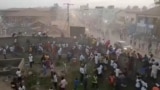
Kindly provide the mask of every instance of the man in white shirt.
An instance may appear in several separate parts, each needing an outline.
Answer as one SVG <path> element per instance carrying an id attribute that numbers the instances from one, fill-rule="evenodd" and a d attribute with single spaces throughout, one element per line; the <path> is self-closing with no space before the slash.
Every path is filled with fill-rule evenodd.
<path id="1" fill-rule="evenodd" d="M 116 62 L 113 63 L 113 67 L 115 70 L 118 66 Z"/>
<path id="2" fill-rule="evenodd" d="M 59 89 L 58 88 L 57 84 L 58 82 L 57 74 L 54 72 L 53 75 L 53 82 L 55 90 Z"/>
<path id="3" fill-rule="evenodd" d="M 150 58 L 149 63 L 149 64 L 153 65 L 155 62 L 156 61 L 152 58 Z"/>
<path id="4" fill-rule="evenodd" d="M 40 44 L 38 47 L 38 49 L 39 53 L 43 53 L 43 48 Z"/>
<path id="5" fill-rule="evenodd" d="M 16 75 L 19 77 L 21 77 L 21 72 L 19 68 L 16 72 Z"/>
<path id="6" fill-rule="evenodd" d="M 115 76 L 118 77 L 119 77 L 119 75 L 121 72 L 121 70 L 117 67 L 115 70 Z"/>
<path id="7" fill-rule="evenodd" d="M 148 90 L 147 87 L 148 89 L 148 85 L 145 81 L 141 80 L 141 85 L 142 83 L 141 90 Z"/>
<path id="8" fill-rule="evenodd" d="M 80 60 L 79 58 L 80 62 L 83 62 L 85 59 L 84 55 L 82 53 L 80 56 Z"/>
<path id="9" fill-rule="evenodd" d="M 82 84 L 84 76 L 86 72 L 85 73 L 85 69 L 83 65 L 82 65 L 79 70 L 80 70 L 80 81 Z"/>
<path id="10" fill-rule="evenodd" d="M 66 86 L 68 83 L 65 78 L 64 80 L 64 77 L 62 77 L 59 85 L 60 86 L 60 90 L 65 90 L 66 88 Z"/>
<path id="11" fill-rule="evenodd" d="M 59 48 L 58 53 L 58 60 L 61 60 L 62 52 L 62 48 Z"/>
<path id="12" fill-rule="evenodd" d="M 85 53 L 86 51 L 86 55 L 89 55 L 89 50 L 86 46 Z"/>
<path id="13" fill-rule="evenodd" d="M 42 34 L 42 32 L 38 32 L 38 36 L 41 36 Z"/>
<path id="14" fill-rule="evenodd" d="M 13 53 L 15 48 L 14 46 L 11 46 L 9 49 L 11 53 Z"/>
<path id="15" fill-rule="evenodd" d="M 34 61 L 33 62 L 33 58 L 32 54 L 29 54 L 28 60 L 29 59 L 30 68 L 32 68 L 33 63 Z"/>
<path id="16" fill-rule="evenodd" d="M 157 74 L 159 69 L 160 70 L 159 64 L 157 63 L 155 64 L 153 64 L 151 68 L 151 77 L 155 79 L 157 79 Z"/>
<path id="17" fill-rule="evenodd" d="M 101 41 L 102 46 L 103 45 L 105 45 L 105 40 L 103 38 Z"/>
<path id="18" fill-rule="evenodd" d="M 98 42 L 100 41 L 97 41 L 96 46 L 98 47 L 100 43 Z"/>
<path id="19" fill-rule="evenodd" d="M 110 51 L 108 49 L 106 52 L 107 57 L 109 55 Z"/>
<path id="20" fill-rule="evenodd" d="M 3 53 L 4 59 L 7 59 L 6 53 L 7 55 L 7 53 L 5 48 L 3 48 Z"/>
<path id="21" fill-rule="evenodd" d="M 18 90 L 26 90 L 25 86 L 24 85 L 20 85 L 18 88 Z"/>
<path id="22" fill-rule="evenodd" d="M 96 53 L 94 60 L 95 58 L 95 63 L 97 66 L 99 62 L 99 58 L 97 54 Z"/>
<path id="23" fill-rule="evenodd" d="M 136 90 L 141 90 L 141 81 L 140 77 L 137 77 L 135 86 L 136 88 Z"/>
<path id="24" fill-rule="evenodd" d="M 101 77 L 102 75 L 103 66 L 101 64 L 97 69 L 99 79 Z"/>
<path id="25" fill-rule="evenodd" d="M 122 52 L 121 49 L 117 49 L 116 51 L 117 61 Z"/>
<path id="26" fill-rule="evenodd" d="M 98 59 L 99 60 L 103 59 L 102 58 L 102 57 L 101 53 L 97 53 Z"/>
<path id="27" fill-rule="evenodd" d="M 110 66 L 113 67 L 114 64 L 114 60 L 111 60 L 110 62 Z"/>
<path id="28" fill-rule="evenodd" d="M 22 79 L 22 75 L 20 69 L 17 69 L 16 74 L 18 78 L 18 82 L 19 80 L 21 83 Z"/>

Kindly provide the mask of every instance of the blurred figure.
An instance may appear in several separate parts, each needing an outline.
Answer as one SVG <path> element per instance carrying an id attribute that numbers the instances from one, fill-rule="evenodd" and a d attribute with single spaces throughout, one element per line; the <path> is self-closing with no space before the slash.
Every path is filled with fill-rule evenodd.
<path id="1" fill-rule="evenodd" d="M 4 59 L 7 59 L 7 55 L 6 57 L 7 52 L 5 48 L 4 47 L 2 52 L 3 52 Z"/>
<path id="2" fill-rule="evenodd" d="M 151 68 L 151 76 L 153 79 L 157 79 L 158 70 L 160 70 L 159 64 L 157 63 L 155 64 L 153 64 Z"/>
<path id="3" fill-rule="evenodd" d="M 92 78 L 92 88 L 94 89 L 98 89 L 98 78 L 96 74 L 94 74 Z"/>
<path id="4" fill-rule="evenodd" d="M 66 87 L 68 83 L 64 77 L 62 77 L 60 83 L 59 82 L 60 90 L 66 90 Z"/>
<path id="5" fill-rule="evenodd" d="M 53 83 L 55 90 L 58 90 L 58 78 L 56 73 L 54 72 L 52 77 Z"/>
<path id="6" fill-rule="evenodd" d="M 160 86 L 157 82 L 152 88 L 152 90 L 160 90 Z"/>
<path id="7" fill-rule="evenodd" d="M 32 68 L 33 64 L 34 63 L 32 54 L 29 54 L 29 58 L 28 56 L 30 68 Z"/>
<path id="8" fill-rule="evenodd" d="M 74 84 L 74 90 L 77 90 L 79 84 L 79 80 L 76 78 L 75 77 Z"/>
<path id="9" fill-rule="evenodd" d="M 88 90 L 88 75 L 86 73 L 83 80 L 83 85 L 84 89 L 82 90 Z"/>

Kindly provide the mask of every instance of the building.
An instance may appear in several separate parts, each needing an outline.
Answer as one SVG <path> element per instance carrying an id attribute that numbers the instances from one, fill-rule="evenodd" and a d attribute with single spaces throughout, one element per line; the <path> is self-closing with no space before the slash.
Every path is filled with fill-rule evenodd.
<path id="1" fill-rule="evenodd" d="M 82 5 L 80 6 L 80 10 L 88 10 L 89 8 L 89 4 L 85 4 L 87 5 Z"/>
<path id="2" fill-rule="evenodd" d="M 137 17 L 137 13 L 141 12 L 138 10 L 129 10 L 125 9 L 127 10 L 119 10 L 119 11 L 118 13 L 117 11 L 116 18 L 115 22 L 117 26 L 121 33 L 122 32 L 127 32 L 125 33 L 130 35 L 136 32 L 136 27 Z"/>
<path id="3" fill-rule="evenodd" d="M 160 17 L 160 6 L 156 6 L 158 7 L 154 7 L 152 8 L 137 14 L 137 32 L 146 33 L 153 33 L 154 30 L 155 32 L 157 22 L 159 21 Z"/>
<path id="4" fill-rule="evenodd" d="M 7 34 L 10 34 L 14 32 L 22 32 L 33 33 L 34 31 L 38 31 L 51 30 L 51 29 L 53 25 L 51 23 L 56 20 L 56 16 L 57 14 L 56 9 L 53 9 L 53 7 L 51 8 L 21 8 L 15 9 L 1 10 L 0 12 L 2 13 L 1 18 L 2 16 L 2 21 L 5 26 L 7 30 Z"/>
<path id="5" fill-rule="evenodd" d="M 120 24 L 124 24 L 129 23 L 135 24 L 137 19 L 136 20 L 136 16 L 139 11 L 127 10 L 120 10 L 117 14 L 116 16 L 117 20 L 116 22 Z"/>

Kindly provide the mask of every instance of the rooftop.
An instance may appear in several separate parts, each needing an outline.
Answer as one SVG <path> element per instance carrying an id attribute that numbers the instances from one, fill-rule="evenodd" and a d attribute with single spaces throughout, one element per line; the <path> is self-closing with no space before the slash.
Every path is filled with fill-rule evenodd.
<path id="1" fill-rule="evenodd" d="M 139 13 L 136 15 L 147 16 L 151 16 L 160 17 L 160 6 L 155 6 L 157 7 L 154 7 L 145 11 Z"/>
<path id="2" fill-rule="evenodd" d="M 51 13 L 49 8 L 17 8 L 19 9 L 15 8 L 11 8 L 13 9 L 1 10 L 0 11 L 0 12 L 4 13 L 5 16 L 41 16 L 39 17 L 44 16 L 50 16 L 53 14 Z"/>

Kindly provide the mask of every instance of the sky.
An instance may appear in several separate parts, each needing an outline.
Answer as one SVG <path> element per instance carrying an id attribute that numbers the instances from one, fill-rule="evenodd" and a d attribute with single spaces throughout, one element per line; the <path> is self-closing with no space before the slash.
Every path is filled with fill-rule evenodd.
<path id="1" fill-rule="evenodd" d="M 149 6 L 149 7 L 153 5 L 154 4 L 154 0 L 0 0 L 0 9 L 13 8 L 23 8 L 28 7 L 26 8 L 31 7 L 44 7 L 53 6 L 54 3 L 59 3 L 60 6 L 64 6 L 63 2 L 64 3 L 70 3 L 74 4 L 74 7 L 77 7 L 81 5 L 86 4 L 88 3 L 90 7 L 91 5 L 91 7 L 98 6 L 103 6 L 107 7 L 109 5 L 114 5 L 118 7 L 125 7 L 129 5 L 133 6 L 135 5 L 142 6 L 146 5 L 144 6 Z"/>

